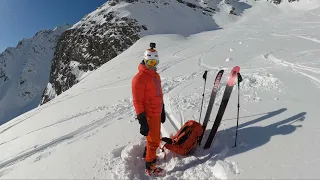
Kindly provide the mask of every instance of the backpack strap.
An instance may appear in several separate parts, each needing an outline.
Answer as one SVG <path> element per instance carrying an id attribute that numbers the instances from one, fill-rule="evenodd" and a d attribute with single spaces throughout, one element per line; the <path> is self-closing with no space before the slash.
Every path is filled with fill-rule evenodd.
<path id="1" fill-rule="evenodd" d="M 161 150 L 164 154 L 164 160 L 166 160 L 166 153 L 164 149 L 165 144 L 160 148 Z"/>

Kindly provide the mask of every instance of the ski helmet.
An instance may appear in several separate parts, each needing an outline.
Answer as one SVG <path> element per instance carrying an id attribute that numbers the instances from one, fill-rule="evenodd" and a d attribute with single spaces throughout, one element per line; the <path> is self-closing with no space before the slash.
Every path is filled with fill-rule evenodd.
<path id="1" fill-rule="evenodd" d="M 149 65 L 147 66 L 156 67 L 159 63 L 159 57 L 158 53 L 155 49 L 151 48 L 150 48 L 146 50 L 144 54 L 144 60 L 145 64 Z"/>

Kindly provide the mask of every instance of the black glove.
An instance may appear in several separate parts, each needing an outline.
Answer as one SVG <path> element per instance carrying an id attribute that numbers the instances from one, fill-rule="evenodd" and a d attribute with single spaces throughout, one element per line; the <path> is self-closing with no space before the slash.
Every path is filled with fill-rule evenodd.
<path id="1" fill-rule="evenodd" d="M 173 143 L 172 139 L 166 137 L 162 137 L 161 140 L 169 144 L 172 144 Z"/>
<path id="2" fill-rule="evenodd" d="M 166 119 L 165 110 L 164 103 L 163 106 L 161 116 L 161 122 L 164 123 Z"/>
<path id="3" fill-rule="evenodd" d="M 138 113 L 137 118 L 138 119 L 140 126 L 140 134 L 144 135 L 142 136 L 147 136 L 149 131 L 149 127 L 147 121 L 147 119 L 144 112 L 139 114 Z"/>

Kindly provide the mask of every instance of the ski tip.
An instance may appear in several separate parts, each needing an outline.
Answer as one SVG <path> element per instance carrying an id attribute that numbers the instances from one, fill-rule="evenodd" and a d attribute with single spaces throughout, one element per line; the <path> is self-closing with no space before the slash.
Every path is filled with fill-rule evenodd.
<path id="1" fill-rule="evenodd" d="M 240 67 L 239 66 L 235 66 L 232 71 L 236 71 L 239 72 L 240 71 Z"/>
<path id="2" fill-rule="evenodd" d="M 228 84 L 229 86 L 233 86 L 235 82 L 237 75 L 240 71 L 240 67 L 239 66 L 235 66 L 230 73 L 229 77 L 228 78 Z"/>

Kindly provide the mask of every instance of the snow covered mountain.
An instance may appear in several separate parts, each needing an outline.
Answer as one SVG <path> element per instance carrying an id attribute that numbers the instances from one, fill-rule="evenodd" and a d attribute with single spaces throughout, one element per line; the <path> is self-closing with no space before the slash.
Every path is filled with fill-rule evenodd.
<path id="1" fill-rule="evenodd" d="M 135 120 L 135 114 L 132 106 L 131 83 L 132 78 L 137 72 L 137 67 L 149 42 L 156 42 L 160 57 L 159 72 L 161 76 L 166 108 L 167 121 L 162 125 L 162 136 L 170 136 L 185 122 L 190 119 L 198 120 L 203 90 L 205 90 L 203 112 L 204 116 L 216 74 L 221 69 L 225 70 L 204 139 L 211 128 L 218 109 L 230 70 L 236 65 L 240 66 L 243 79 L 239 90 L 235 86 L 214 142 L 209 150 L 203 150 L 200 146 L 194 155 L 187 157 L 175 156 L 167 151 L 167 160 L 163 159 L 163 153 L 159 150 L 160 164 L 166 171 L 166 175 L 161 179 L 319 179 L 318 165 L 320 161 L 318 157 L 320 146 L 319 120 L 320 78 L 320 28 L 319 24 L 320 14 L 320 0 L 315 0 L 290 3 L 282 3 L 277 5 L 262 1 L 248 1 L 252 8 L 246 10 L 236 22 L 226 24 L 219 29 L 193 34 L 187 37 L 176 34 L 160 34 L 145 36 L 136 41 L 132 46 L 91 73 L 84 77 L 81 81 L 52 100 L 0 126 L 0 179 L 7 179 L 119 179 L 149 179 L 144 172 L 144 162 L 141 156 L 145 145 L 145 140 L 139 133 L 139 125 Z M 233 148 L 235 134 L 238 97 L 240 93 L 240 111 L 237 147 Z M 205 88 L 202 75 L 208 69 L 208 78 Z M 224 23 L 222 15 L 219 23 Z"/>
<path id="2" fill-rule="evenodd" d="M 44 97 L 43 104 L 71 87 L 93 71 L 128 48 L 143 36 L 157 34 L 180 34 L 186 36 L 204 31 L 218 29 L 222 25 L 231 21 L 235 21 L 237 16 L 242 14 L 243 10 L 250 7 L 247 3 L 241 2 L 237 0 L 213 0 L 215 1 L 204 0 L 200 1 L 196 0 L 111 0 L 106 3 L 93 12 L 89 14 L 64 33 L 58 42 L 57 49 L 53 62 L 52 71 L 50 77 L 50 83 Z M 218 24 L 213 17 L 218 11 L 220 17 L 224 17 Z"/>
<path id="3" fill-rule="evenodd" d="M 38 32 L 33 38 L 21 40 L 15 48 L 11 47 L 6 49 L 3 53 L 0 54 L 0 125 L 5 122 L 38 106 L 41 100 L 43 92 L 47 85 L 49 79 L 51 64 L 55 50 L 55 46 L 60 36 L 70 26 L 66 25 L 58 27 L 53 30 L 43 30 Z"/>

